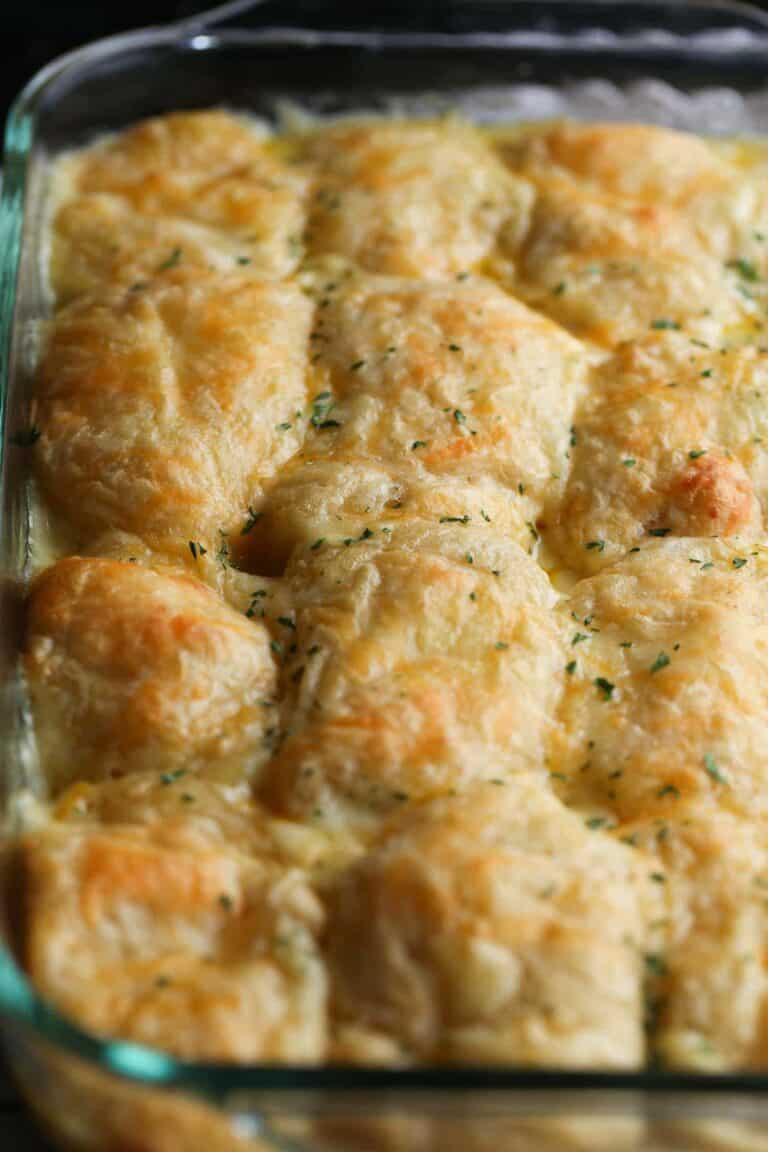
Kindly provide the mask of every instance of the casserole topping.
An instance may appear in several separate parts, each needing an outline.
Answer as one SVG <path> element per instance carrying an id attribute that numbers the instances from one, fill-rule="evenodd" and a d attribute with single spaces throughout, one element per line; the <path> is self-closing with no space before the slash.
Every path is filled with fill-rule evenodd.
<path id="1" fill-rule="evenodd" d="M 158 118 L 58 162 L 53 193 L 51 279 L 57 303 L 38 373 L 33 419 L 13 440 L 34 457 L 41 512 L 57 542 L 31 587 L 24 661 L 49 805 L 18 845 L 23 960 L 41 993 L 85 1026 L 193 1058 L 244 1061 L 467 1062 L 631 1069 L 651 1060 L 679 1067 L 734 1070 L 768 1063 L 768 554 L 764 519 L 768 510 L 768 206 L 764 151 L 643 126 L 554 124 L 485 131 L 460 122 L 348 121 L 276 137 L 235 115 L 205 111 Z"/>

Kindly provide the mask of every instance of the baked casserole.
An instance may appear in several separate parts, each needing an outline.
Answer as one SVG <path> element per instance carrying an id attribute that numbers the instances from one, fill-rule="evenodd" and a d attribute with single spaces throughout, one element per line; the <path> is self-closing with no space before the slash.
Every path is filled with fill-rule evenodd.
<path id="1" fill-rule="evenodd" d="M 552 123 L 485 130 L 461 121 L 343 120 L 273 134 L 247 117 L 211 110 L 156 118 L 58 161 L 51 191 L 49 273 L 56 308 L 44 334 L 30 424 L 15 431 L 17 450 L 33 453 L 38 491 L 24 661 L 48 803 L 34 803 L 17 852 L 21 958 L 41 994 L 81 1025 L 197 1060 L 383 1063 L 467 1063 L 622 1069 L 648 1064 L 716 1071 L 768 1065 L 768 361 L 768 150 L 756 143 L 716 142 L 645 125 Z"/>

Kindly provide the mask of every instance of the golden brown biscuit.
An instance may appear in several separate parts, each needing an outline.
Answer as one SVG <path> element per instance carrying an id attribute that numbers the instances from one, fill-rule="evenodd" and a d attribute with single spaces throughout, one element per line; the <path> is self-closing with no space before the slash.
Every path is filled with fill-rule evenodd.
<path id="1" fill-rule="evenodd" d="M 97 779 L 143 769 L 173 777 L 182 771 L 233 768 L 238 778 L 253 771 L 266 756 L 265 730 L 275 721 L 271 705 L 277 677 L 268 635 L 261 623 L 237 614 L 204 585 L 189 576 L 157 573 L 137 565 L 110 560 L 70 557 L 47 569 L 35 582 L 30 596 L 25 658 L 41 762 L 54 791 L 78 779 Z"/>
<path id="2" fill-rule="evenodd" d="M 325 881 L 362 850 L 359 841 L 336 831 L 331 835 L 311 824 L 283 819 L 265 811 L 253 797 L 253 785 L 242 765 L 208 765 L 203 773 L 180 769 L 171 772 L 133 771 L 127 775 L 98 781 L 78 780 L 57 796 L 50 810 L 54 821 L 73 823 L 86 830 L 127 826 L 146 828 L 154 845 L 185 852 L 208 851 L 235 852 L 244 857 L 258 857 L 268 854 L 280 859 L 286 868 L 297 867 Z"/>
<path id="3" fill-rule="evenodd" d="M 173 269 L 206 277 L 207 273 L 239 271 L 245 277 L 268 278 L 268 270 L 248 246 L 235 234 L 220 231 L 189 220 L 140 216 L 116 197 L 90 194 L 67 201 L 57 214 L 51 264 L 51 280 L 58 304 L 64 304 L 81 294 L 98 295 L 117 286 L 140 293 Z"/>
<path id="4" fill-rule="evenodd" d="M 594 571 L 658 534 L 686 537 L 736 537 L 739 546 L 763 536 L 768 499 L 768 349 L 712 347 L 678 333 L 659 333 L 621 346 L 596 377 L 590 397 L 580 412 L 571 453 L 571 471 L 561 503 L 553 517 L 550 542 L 574 571 Z"/>
<path id="5" fill-rule="evenodd" d="M 403 477 L 459 476 L 470 481 L 487 475 L 514 494 L 513 504 L 526 492 L 541 506 L 544 499 L 554 499 L 565 467 L 574 409 L 583 391 L 589 356 L 580 344 L 553 324 L 479 276 L 460 283 L 439 280 L 425 283 L 379 277 L 353 276 L 324 287 L 312 337 L 313 359 L 319 392 L 316 404 L 320 417 L 311 425 L 306 454 L 351 455 L 396 463 Z"/>
<path id="6" fill-rule="evenodd" d="M 719 340 L 727 326 L 738 323 L 748 309 L 728 277 L 722 261 L 710 253 L 693 224 L 680 210 L 662 203 L 621 198 L 602 191 L 592 191 L 571 180 L 552 177 L 540 185 L 530 229 L 521 248 L 510 245 L 518 263 L 514 289 L 532 306 L 545 312 L 580 336 L 609 347 L 657 328 L 681 328 L 702 339 Z"/>
<path id="7" fill-rule="evenodd" d="M 288 574 L 295 611 L 282 653 L 288 694 L 281 743 L 267 773 L 265 794 L 278 810 L 331 827 L 369 823 L 405 803 L 443 794 L 471 780 L 501 777 L 523 770 L 543 769 L 544 746 L 560 686 L 563 662 L 552 611 L 553 595 L 541 570 L 517 545 L 478 527 L 413 521 L 395 529 L 369 528 L 350 542 L 325 540 L 298 553 Z"/>
<path id="8" fill-rule="evenodd" d="M 766 170 L 765 148 L 755 142 L 709 139 L 652 125 L 562 122 L 549 126 L 526 129 L 506 140 L 503 131 L 499 144 L 500 153 L 515 172 L 534 182 L 546 183 L 553 178 L 575 181 L 585 190 L 631 199 L 649 205 L 663 204 L 684 215 L 704 247 L 738 275 L 742 289 L 752 290 L 768 269 Z"/>
<path id="9" fill-rule="evenodd" d="M 768 972 L 765 957 L 768 934 L 768 908 L 765 895 L 768 884 L 768 826 L 764 819 L 730 812 L 722 783 L 719 795 L 672 799 L 667 816 L 625 824 L 614 835 L 655 861 L 652 875 L 664 905 L 655 942 L 644 958 L 647 971 L 646 1018 L 653 1055 L 665 1066 L 713 1072 L 765 1066 L 767 1055 Z"/>
<path id="10" fill-rule="evenodd" d="M 588 816 L 606 824 L 667 817 L 704 798 L 755 820 L 768 813 L 768 590 L 765 547 L 741 552 L 726 542 L 657 538 L 594 577 L 579 583 L 559 607 L 568 650 L 565 693 L 552 761 L 559 793 Z"/>
<path id="11" fill-rule="evenodd" d="M 186 1057 L 215 1060 L 318 1060 L 324 1055 L 326 1027 L 326 975 L 315 944 L 323 913 L 302 872 L 286 870 L 272 853 L 254 854 L 249 860 L 217 847 L 183 852 L 157 845 L 145 829 L 127 828 L 84 830 L 53 824 L 22 844 L 27 966 L 40 992 L 66 1014 L 97 1033 L 117 1034 Z"/>
<path id="12" fill-rule="evenodd" d="M 270 149 L 266 132 L 256 124 L 220 111 L 174 114 L 145 121 L 64 163 L 62 197 L 110 196 L 139 216 L 151 218 L 168 225 L 171 231 L 183 220 L 227 236 L 240 245 L 242 257 L 248 258 L 263 276 L 289 275 L 299 261 L 305 213 L 306 177 L 296 166 L 288 166 Z M 63 230 L 76 245 L 85 238 L 96 244 L 97 227 L 81 215 L 67 219 Z M 106 229 L 98 246 L 101 252 L 110 242 Z M 61 217 L 54 230 L 59 232 Z"/>
<path id="13" fill-rule="evenodd" d="M 640 863 L 627 848 L 590 829 L 549 794 L 539 778 L 520 777 L 475 786 L 473 791 L 415 806 L 392 820 L 369 855 L 341 880 L 331 900 L 328 934 L 339 1044 L 354 1044 L 354 1059 L 364 1059 L 369 1036 L 374 1060 L 380 1036 L 392 1042 L 394 1057 L 435 1061 L 633 1068 L 642 1061 L 644 1046 L 641 1018 L 645 916 L 653 904 Z"/>
<path id="14" fill-rule="evenodd" d="M 425 278 L 464 273 L 490 254 L 502 225 L 515 237 L 524 232 L 533 192 L 529 186 L 510 174 L 473 127 L 457 122 L 414 123 L 381 120 L 329 126 L 308 139 L 306 151 L 317 172 L 308 220 L 307 247 L 312 254 L 334 253 L 355 261 L 368 271 Z"/>
<path id="15" fill-rule="evenodd" d="M 511 166 L 535 178 L 546 179 L 554 175 L 574 178 L 595 190 L 621 196 L 659 201 L 685 209 L 700 196 L 728 186 L 734 170 L 712 145 L 698 136 L 644 124 L 581 123 L 564 121 L 548 127 L 526 130 L 515 139 L 500 144 L 501 153 Z"/>
<path id="16" fill-rule="evenodd" d="M 306 349 L 310 304 L 292 285 L 260 282 L 236 273 L 198 278 L 178 269 L 167 270 L 159 281 L 140 291 L 116 292 L 103 301 L 83 298 L 61 311 L 55 321 L 38 380 L 37 417 L 41 435 L 35 450 L 44 492 L 53 505 L 66 515 L 85 541 L 106 528 L 134 532 L 157 547 L 185 556 L 191 543 L 215 550 L 220 531 L 239 531 L 261 481 L 272 475 L 301 442 L 294 413 L 304 405 Z"/>
<path id="17" fill-rule="evenodd" d="M 535 522 L 540 505 L 533 492 L 515 490 L 486 472 L 468 477 L 449 474 L 432 475 L 419 465 L 409 466 L 402 461 L 380 462 L 374 457 L 336 452 L 308 459 L 302 451 L 281 471 L 279 481 L 268 493 L 252 528 L 230 540 L 233 556 L 249 572 L 270 576 L 282 575 L 294 549 L 306 549 L 319 539 L 339 543 L 360 538 L 367 528 L 378 527 L 390 529 L 416 521 L 455 526 L 456 542 L 461 543 L 462 529 L 470 526 L 519 543 L 530 554 L 538 547 L 539 535 Z"/>

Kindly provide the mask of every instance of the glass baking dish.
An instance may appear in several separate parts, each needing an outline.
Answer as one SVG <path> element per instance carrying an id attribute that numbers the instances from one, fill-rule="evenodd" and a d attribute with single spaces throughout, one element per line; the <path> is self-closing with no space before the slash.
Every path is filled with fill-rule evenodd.
<path id="1" fill-rule="evenodd" d="M 28 556 L 28 456 L 13 443 L 14 432 L 27 424 L 38 326 L 48 307 L 41 258 L 47 167 L 58 152 L 145 116 L 180 108 L 222 104 L 274 120 L 291 108 L 329 116 L 359 110 L 429 114 L 457 109 L 483 121 L 546 118 L 566 114 L 614 120 L 639 119 L 713 134 L 768 134 L 768 15 L 740 4 L 491 3 L 471 0 L 422 6 L 419 16 L 403 4 L 256 3 L 239 1 L 174 25 L 117 36 L 72 53 L 48 65 L 22 92 L 8 117 L 0 222 L 1 521 L 2 593 L 0 600 L 0 797 L 4 830 L 10 836 L 23 815 L 16 797 L 36 787 L 33 747 L 17 659 Z M 5 869 L 7 898 L 0 903 L 0 1025 L 12 1069 L 32 1107 L 62 1147 L 130 1152 L 186 1152 L 273 1148 L 301 1152 L 344 1149 L 381 1152 L 541 1152 L 577 1149 L 633 1150 L 768 1149 L 768 1074 L 710 1075 L 649 1071 L 630 1073 L 492 1068 L 379 1068 L 206 1065 L 186 1063 L 136 1045 L 86 1035 L 38 1000 L 14 959 L 12 872 Z"/>

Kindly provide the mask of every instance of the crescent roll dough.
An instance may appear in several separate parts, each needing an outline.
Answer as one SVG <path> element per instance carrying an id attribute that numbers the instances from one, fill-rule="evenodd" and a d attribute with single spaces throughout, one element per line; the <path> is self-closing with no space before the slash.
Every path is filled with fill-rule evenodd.
<path id="1" fill-rule="evenodd" d="M 41 764 L 56 789 L 78 778 L 98 779 L 148 767 L 166 774 L 188 769 L 210 770 L 229 763 L 241 775 L 264 760 L 264 730 L 268 725 L 277 676 L 267 633 L 261 624 L 233 611 L 212 591 L 190 576 L 164 574 L 117 560 L 70 557 L 47 569 L 33 585 L 28 614 L 25 666 L 31 690 Z"/>
<path id="2" fill-rule="evenodd" d="M 280 430 L 304 404 L 306 351 L 311 305 L 294 285 L 256 281 L 237 272 L 200 278 L 181 267 L 168 270 L 142 291 L 114 292 L 105 299 L 82 297 L 60 312 L 54 321 L 39 379 L 37 407 L 41 436 L 37 451 L 41 482 L 50 501 L 66 515 L 84 541 L 111 527 L 139 534 L 159 548 L 184 555 L 191 540 L 215 549 L 219 533 L 239 530 L 261 481 L 272 475 L 297 446 L 297 430 Z"/>

